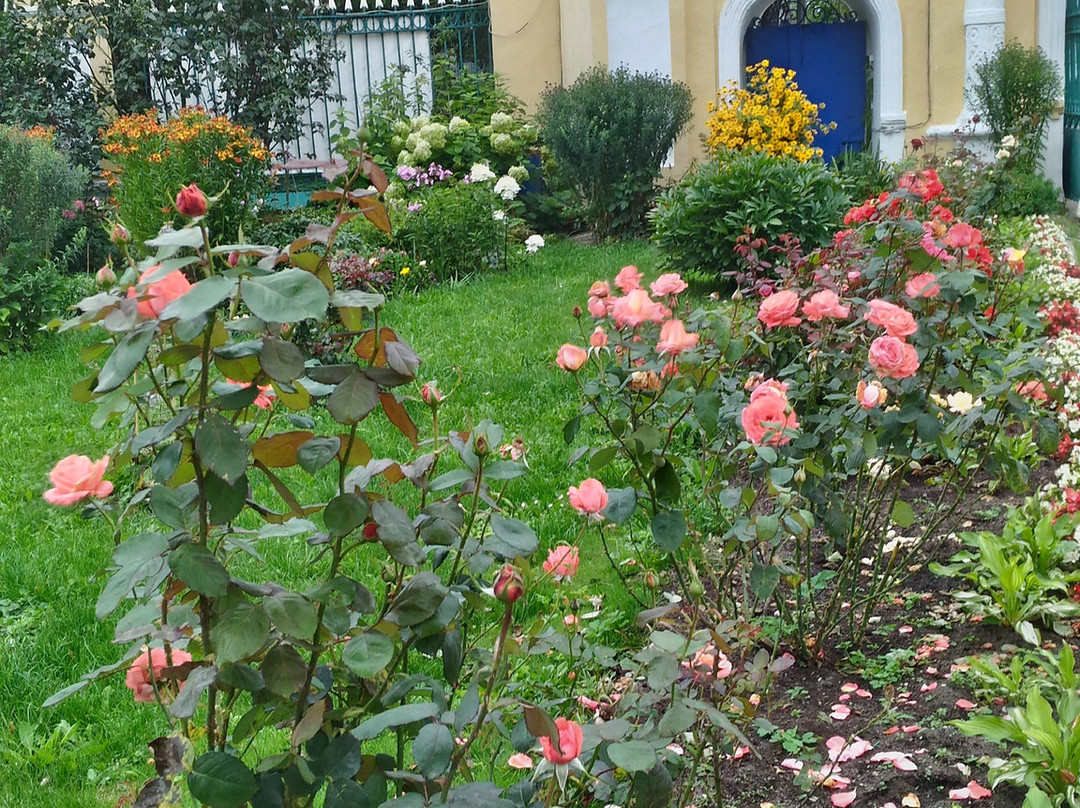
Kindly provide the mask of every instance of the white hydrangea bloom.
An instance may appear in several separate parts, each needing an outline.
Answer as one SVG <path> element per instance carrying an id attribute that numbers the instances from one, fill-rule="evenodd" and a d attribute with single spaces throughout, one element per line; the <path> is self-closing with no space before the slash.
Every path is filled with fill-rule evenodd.
<path id="1" fill-rule="evenodd" d="M 528 237 L 525 241 L 526 253 L 534 253 L 545 246 L 545 241 L 543 237 L 537 233 Z"/>
<path id="2" fill-rule="evenodd" d="M 505 175 L 496 182 L 494 189 L 494 193 L 507 201 L 511 201 L 517 197 L 521 189 L 519 183 L 511 176 Z"/>
<path id="3" fill-rule="evenodd" d="M 468 120 L 459 116 L 454 116 L 450 121 L 448 126 L 449 132 L 455 134 L 467 130 L 471 126 Z"/>
<path id="4" fill-rule="evenodd" d="M 518 183 L 524 183 L 528 181 L 529 177 L 528 169 L 520 165 L 514 165 L 508 169 L 507 174 L 515 179 Z"/>
<path id="5" fill-rule="evenodd" d="M 482 182 L 492 180 L 496 178 L 496 174 L 484 163 L 475 163 L 471 168 L 469 174 L 470 182 Z"/>

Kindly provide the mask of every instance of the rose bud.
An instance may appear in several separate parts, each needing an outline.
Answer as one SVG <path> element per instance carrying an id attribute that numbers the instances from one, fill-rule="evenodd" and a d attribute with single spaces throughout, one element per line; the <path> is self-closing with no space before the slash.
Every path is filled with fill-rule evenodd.
<path id="1" fill-rule="evenodd" d="M 435 408 L 441 403 L 444 397 L 437 387 L 434 381 L 423 384 L 421 391 L 421 399 L 430 407 Z"/>
<path id="2" fill-rule="evenodd" d="M 98 285 L 104 288 L 111 287 L 116 281 L 116 277 L 114 272 L 108 264 L 105 264 L 99 269 L 95 275 L 96 281 Z"/>
<path id="3" fill-rule="evenodd" d="M 580 305 L 575 305 L 572 311 L 572 315 L 575 319 L 579 319 L 582 315 L 582 309 Z"/>
<path id="4" fill-rule="evenodd" d="M 112 228 L 111 233 L 111 239 L 113 243 L 119 245 L 128 243 L 131 239 L 130 233 L 126 227 L 119 223 L 115 223 Z"/>
<path id="5" fill-rule="evenodd" d="M 188 186 L 181 189 L 176 198 L 176 208 L 180 214 L 189 218 L 199 218 L 207 213 L 207 198 L 194 182 Z"/>
<path id="6" fill-rule="evenodd" d="M 519 599 L 524 593 L 523 581 L 519 572 L 510 564 L 506 564 L 497 575 L 493 586 L 495 597 L 502 602 L 510 604 Z"/>
<path id="7" fill-rule="evenodd" d="M 227 257 L 227 262 L 230 267 L 234 268 L 238 266 L 240 261 L 240 255 L 238 251 L 231 251 Z"/>

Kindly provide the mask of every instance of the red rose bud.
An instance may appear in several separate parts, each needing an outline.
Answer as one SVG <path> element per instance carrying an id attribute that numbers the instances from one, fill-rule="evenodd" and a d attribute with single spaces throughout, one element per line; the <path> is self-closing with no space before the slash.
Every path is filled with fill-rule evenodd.
<path id="1" fill-rule="evenodd" d="M 429 382 L 422 385 L 421 394 L 422 399 L 428 406 L 433 408 L 438 406 L 442 401 L 444 397 L 434 382 Z"/>
<path id="2" fill-rule="evenodd" d="M 111 287 L 116 281 L 116 277 L 114 272 L 108 264 L 105 264 L 99 269 L 95 275 L 96 281 L 98 285 L 104 288 Z"/>
<path id="3" fill-rule="evenodd" d="M 114 244 L 120 245 L 129 243 L 131 239 L 130 233 L 126 227 L 119 223 L 115 223 L 112 228 L 111 233 L 111 239 Z"/>
<path id="4" fill-rule="evenodd" d="M 207 213 L 207 198 L 194 182 L 188 186 L 181 189 L 176 198 L 176 208 L 180 214 L 189 218 L 199 218 Z"/>
<path id="5" fill-rule="evenodd" d="M 575 319 L 579 319 L 582 315 L 582 309 L 580 305 L 575 305 L 572 311 L 572 315 Z"/>
<path id="6" fill-rule="evenodd" d="M 362 533 L 364 538 L 369 541 L 374 540 L 378 534 L 378 527 L 374 522 L 364 525 Z"/>
<path id="7" fill-rule="evenodd" d="M 238 251 L 231 251 L 227 257 L 227 262 L 229 266 L 234 268 L 238 266 L 240 259 L 240 255 Z"/>
<path id="8" fill-rule="evenodd" d="M 512 565 L 508 564 L 501 569 L 494 582 L 494 593 L 497 599 L 505 603 L 512 603 L 519 599 L 524 593 L 523 581 L 519 572 Z"/>

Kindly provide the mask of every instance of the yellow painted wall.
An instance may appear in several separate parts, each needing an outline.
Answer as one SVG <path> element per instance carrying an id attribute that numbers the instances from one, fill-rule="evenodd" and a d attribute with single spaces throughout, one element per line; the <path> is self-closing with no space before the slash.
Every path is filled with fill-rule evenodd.
<path id="1" fill-rule="evenodd" d="M 538 101 L 547 84 L 560 84 L 563 79 L 563 49 L 560 13 L 560 0 L 494 0 L 490 3 L 493 57 L 497 72 L 504 78 L 510 91 L 523 100 L 530 110 L 535 110 Z"/>

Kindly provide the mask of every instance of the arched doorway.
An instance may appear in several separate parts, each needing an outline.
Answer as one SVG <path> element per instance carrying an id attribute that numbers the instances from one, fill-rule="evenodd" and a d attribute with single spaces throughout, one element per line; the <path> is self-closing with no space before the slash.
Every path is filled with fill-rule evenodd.
<path id="1" fill-rule="evenodd" d="M 867 143 L 870 117 L 868 107 L 867 26 L 844 0 L 775 0 L 761 15 L 753 19 L 744 40 L 747 67 L 767 59 L 771 66 L 794 70 L 800 88 L 811 102 L 824 105 L 822 121 L 835 123 L 835 130 L 815 139 L 815 145 L 823 149 L 823 158 L 827 162 L 847 151 L 861 151 Z"/>
<path id="2" fill-rule="evenodd" d="M 866 24 L 867 54 L 871 64 L 870 112 L 871 144 L 885 160 L 899 160 L 904 156 L 906 117 L 903 106 L 903 38 L 902 23 L 897 0 L 845 0 L 846 5 Z M 733 79 L 744 85 L 746 64 L 745 37 L 755 18 L 761 17 L 776 0 L 725 0 L 718 26 L 718 87 Z"/>

